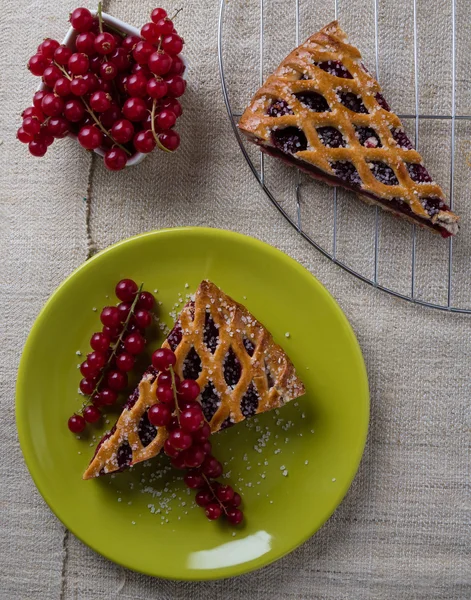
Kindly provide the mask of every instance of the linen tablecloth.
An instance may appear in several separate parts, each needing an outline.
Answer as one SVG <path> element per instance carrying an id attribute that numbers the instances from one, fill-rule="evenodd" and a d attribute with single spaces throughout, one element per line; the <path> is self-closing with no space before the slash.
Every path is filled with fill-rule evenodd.
<path id="1" fill-rule="evenodd" d="M 341 270 L 306 243 L 270 204 L 247 167 L 231 131 L 220 91 L 217 58 L 218 0 L 187 1 L 177 23 L 185 38 L 189 85 L 184 100 L 181 149 L 171 157 L 155 151 L 140 165 L 117 174 L 106 171 L 100 158 L 87 153 L 70 139 L 54 144 L 43 159 L 33 159 L 15 139 L 22 109 L 30 105 L 36 82 L 24 66 L 41 39 L 48 36 L 62 39 L 73 3 L 50 0 L 3 2 L 0 14 L 2 55 L 0 74 L 1 114 L 0 297 L 2 353 L 0 364 L 0 550 L 0 597 L 5 600 L 118 598 L 124 600 L 181 598 L 303 599 L 465 600 L 471 598 L 470 403 L 471 317 L 422 308 L 379 292 Z M 96 251 L 123 238 L 152 229 L 183 225 L 202 225 L 237 230 L 277 246 L 307 267 L 334 295 L 353 326 L 364 353 L 371 389 L 371 426 L 362 465 L 348 495 L 331 519 L 312 539 L 284 559 L 257 572 L 225 582 L 181 583 L 154 579 L 125 570 L 94 553 L 65 530 L 40 497 L 26 469 L 17 438 L 14 415 L 14 389 L 19 358 L 29 330 L 46 299 L 66 276 Z M 380 75 L 386 95 L 395 107 L 408 107 L 414 99 L 410 65 L 413 34 L 413 1 L 379 2 L 379 32 L 388 49 L 382 56 Z M 426 32 L 419 45 L 419 58 L 450 47 L 451 1 L 417 0 L 418 30 Z M 374 65 L 374 0 L 338 0 L 340 22 Z M 427 61 L 421 73 L 423 111 L 440 105 L 450 112 L 450 95 L 439 91 L 450 81 L 450 63 Z M 266 50 L 266 68 L 273 67 L 294 44 L 293 33 L 284 35 L 284 19 L 293 16 L 293 2 L 267 2 L 267 27 L 279 29 L 279 42 Z M 232 25 L 241 31 L 248 57 L 257 44 L 258 17 L 250 0 L 230 0 Z M 334 18 L 334 1 L 300 1 L 303 38 Z M 110 0 L 104 10 L 138 26 L 146 22 L 153 4 Z M 248 59 L 246 85 L 239 74 L 232 87 L 240 109 L 257 85 L 258 67 Z M 439 164 L 440 126 L 423 135 L 425 157 Z M 471 84 L 466 52 L 458 66 L 457 83 L 462 91 L 459 102 L 466 103 Z M 469 21 L 465 0 L 457 2 L 457 18 Z M 350 235 L 361 235 L 361 222 Z M 399 265 L 402 258 L 391 253 Z"/>

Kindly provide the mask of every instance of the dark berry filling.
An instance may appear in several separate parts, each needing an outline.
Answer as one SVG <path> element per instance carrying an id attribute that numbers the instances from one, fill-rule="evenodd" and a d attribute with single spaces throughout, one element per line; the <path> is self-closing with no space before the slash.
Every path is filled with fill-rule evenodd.
<path id="1" fill-rule="evenodd" d="M 219 343 L 219 333 L 215 323 L 209 312 L 206 312 L 205 318 L 205 322 L 203 336 L 203 340 L 205 344 L 213 355 Z"/>
<path id="2" fill-rule="evenodd" d="M 368 112 L 363 102 L 361 97 L 351 92 L 339 92 L 338 97 L 339 95 L 340 102 L 346 107 L 352 111 L 358 113 L 362 113 L 367 114 Z"/>
<path id="3" fill-rule="evenodd" d="M 255 414 L 258 407 L 259 399 L 256 389 L 252 382 L 249 387 L 243 397 L 242 397 L 240 406 L 243 416 L 247 418 Z"/>
<path id="4" fill-rule="evenodd" d="M 227 417 L 223 422 L 221 425 L 220 430 L 223 430 L 228 428 L 234 425 L 235 424 L 231 421 L 230 417 Z"/>
<path id="5" fill-rule="evenodd" d="M 123 407 L 123 409 L 131 410 L 137 401 L 139 397 L 139 386 L 137 386 L 127 400 Z M 152 383 L 157 376 L 157 372 L 152 365 L 151 367 L 150 365 L 143 375 L 143 378 L 151 375 L 148 382 Z"/>
<path id="6" fill-rule="evenodd" d="M 226 383 L 230 386 L 235 386 L 240 379 L 242 371 L 241 365 L 235 353 L 231 347 L 228 352 L 225 359 L 224 364 L 224 376 Z"/>
<path id="7" fill-rule="evenodd" d="M 296 98 L 300 101 L 302 105 L 311 110 L 315 112 L 330 112 L 330 108 L 326 100 L 322 95 L 315 92 L 300 92 L 295 94 Z"/>
<path id="8" fill-rule="evenodd" d="M 376 100 L 381 107 L 385 110 L 389 112 L 391 110 L 389 105 L 382 94 L 378 92 L 375 97 Z"/>
<path id="9" fill-rule="evenodd" d="M 343 78 L 352 79 L 352 76 L 348 70 L 343 64 L 342 62 L 338 61 L 333 61 L 329 60 L 321 63 L 315 63 L 321 69 L 332 75 Z"/>
<path id="10" fill-rule="evenodd" d="M 244 338 L 243 340 L 243 344 L 246 350 L 247 354 L 252 358 L 255 348 L 254 344 L 247 338 Z"/>
<path id="11" fill-rule="evenodd" d="M 182 370 L 184 379 L 190 379 L 194 380 L 198 379 L 202 369 L 201 359 L 200 358 L 194 347 L 193 346 L 188 353 L 184 361 Z"/>
<path id="12" fill-rule="evenodd" d="M 339 179 L 348 184 L 354 186 L 360 186 L 362 182 L 360 177 L 353 163 L 345 161 L 337 161 L 330 164 L 335 174 Z"/>
<path id="13" fill-rule="evenodd" d="M 306 150 L 307 146 L 307 140 L 303 131 L 296 127 L 286 127 L 288 128 L 274 130 L 272 133 L 272 141 L 275 147 L 276 147 L 285 153 L 292 154 L 301 151 Z"/>
<path id="14" fill-rule="evenodd" d="M 381 139 L 373 128 L 361 126 L 355 126 L 356 131 L 356 135 L 361 145 L 370 148 L 382 147 Z"/>
<path id="15" fill-rule="evenodd" d="M 121 470 L 127 467 L 131 464 L 132 458 L 132 451 L 128 441 L 125 441 L 118 449 L 117 454 L 117 458 L 118 466 Z"/>
<path id="16" fill-rule="evenodd" d="M 157 429 L 154 425 L 149 422 L 147 410 L 145 411 L 140 420 L 138 428 L 138 434 L 140 439 L 143 446 L 146 447 L 154 440 L 157 434 Z"/>
<path id="17" fill-rule="evenodd" d="M 391 186 L 392 185 L 398 185 L 398 180 L 393 169 L 385 163 L 376 161 L 368 163 L 370 167 L 372 173 L 379 182 L 385 185 Z"/>
<path id="18" fill-rule="evenodd" d="M 180 320 L 177 320 L 167 339 L 170 347 L 173 352 L 177 348 L 181 341 L 183 336 Z M 190 316 L 192 320 L 194 320 L 195 308 L 195 304 L 193 300 L 187 304 L 185 308 L 189 309 Z"/>
<path id="19" fill-rule="evenodd" d="M 392 128 L 391 133 L 394 139 L 400 148 L 405 149 L 413 149 L 414 146 L 402 128 Z"/>
<path id="20" fill-rule="evenodd" d="M 407 163 L 406 165 L 410 176 L 413 181 L 417 183 L 431 183 L 432 179 L 426 168 L 420 164 Z"/>
<path id="21" fill-rule="evenodd" d="M 422 205 L 429 215 L 432 217 L 436 214 L 441 210 L 448 210 L 448 206 L 443 202 L 443 200 L 437 197 L 429 197 L 425 198 L 421 198 Z"/>
<path id="22" fill-rule="evenodd" d="M 201 403 L 206 421 L 210 422 L 212 418 L 218 409 L 220 404 L 220 399 L 216 392 L 212 382 L 210 381 L 203 390 L 201 394 Z"/>
<path id="23" fill-rule="evenodd" d="M 330 126 L 317 128 L 317 132 L 320 140 L 326 147 L 333 148 L 344 147 L 346 146 L 346 142 L 342 134 L 339 130 L 335 128 Z"/>
<path id="24" fill-rule="evenodd" d="M 269 107 L 267 112 L 268 116 L 273 117 L 279 117 L 283 116 L 287 114 L 291 115 L 294 114 L 290 107 L 288 105 L 286 101 L 282 100 L 277 100 L 272 102 Z"/>

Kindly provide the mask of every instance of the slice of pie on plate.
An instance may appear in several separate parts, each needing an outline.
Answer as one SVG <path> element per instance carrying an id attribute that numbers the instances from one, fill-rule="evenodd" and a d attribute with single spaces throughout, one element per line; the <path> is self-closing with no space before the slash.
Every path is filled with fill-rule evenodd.
<path id="1" fill-rule="evenodd" d="M 305 393 L 304 386 L 296 374 L 293 364 L 280 346 L 276 344 L 268 330 L 243 306 L 225 294 L 214 284 L 204 280 L 199 286 L 193 299 L 186 304 L 163 346 L 174 350 L 177 360 L 174 370 L 183 379 L 196 379 L 201 389 L 199 400 L 213 433 L 252 416 L 277 408 Z M 151 366 L 145 373 L 136 389 L 129 398 L 115 426 L 99 443 L 83 478 L 88 479 L 119 470 L 156 456 L 162 448 L 167 437 L 166 428 L 156 428 L 148 421 L 147 409 L 156 403 L 157 371 Z"/>
<path id="2" fill-rule="evenodd" d="M 346 35 L 335 20 L 315 34 L 291 53 L 259 89 L 240 119 L 239 128 L 252 141 L 259 145 L 263 151 L 301 169 L 316 179 L 356 192 L 364 201 L 376 204 L 423 227 L 427 227 L 446 237 L 457 233 L 459 220 L 446 203 L 443 191 L 433 180 L 405 132 L 399 117 L 392 112 L 381 92 L 380 86 L 363 65 L 359 50 L 347 42 Z"/>

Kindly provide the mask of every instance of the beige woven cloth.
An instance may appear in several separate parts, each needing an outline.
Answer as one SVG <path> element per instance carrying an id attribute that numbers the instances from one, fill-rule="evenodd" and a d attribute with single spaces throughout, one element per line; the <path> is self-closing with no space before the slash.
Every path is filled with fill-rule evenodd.
<path id="1" fill-rule="evenodd" d="M 189 85 L 181 122 L 182 148 L 174 157 L 155 152 L 139 166 L 114 175 L 69 139 L 53 145 L 44 159 L 32 159 L 14 139 L 21 109 L 29 105 L 35 83 L 23 66 L 41 38 L 51 35 L 61 39 L 72 3 L 49 0 L 3 2 L 0 16 L 2 37 L 1 112 L 0 300 L 2 355 L 0 362 L 1 441 L 0 482 L 0 598 L 7 600 L 46 599 L 234 599 L 463 600 L 471 598 L 470 413 L 471 318 L 414 306 L 373 289 L 343 272 L 304 241 L 270 204 L 250 172 L 232 135 L 220 91 L 217 61 L 218 0 L 187 3 L 178 24 L 186 39 Z M 367 364 L 372 394 L 370 434 L 362 465 L 348 496 L 327 524 L 310 541 L 284 559 L 260 571 L 225 582 L 178 583 L 141 576 L 108 562 L 66 532 L 38 494 L 23 463 L 14 420 L 14 387 L 21 350 L 38 311 L 57 285 L 94 251 L 133 234 L 156 228 L 192 224 L 234 229 L 271 243 L 297 259 L 322 281 L 339 302 L 356 331 Z M 420 111 L 447 114 L 451 111 L 451 0 L 417 0 Z M 413 0 L 379 1 L 380 77 L 387 97 L 398 112 L 414 112 L 413 27 Z M 241 109 L 258 84 L 258 0 L 229 0 L 225 43 L 228 77 L 235 109 Z M 459 121 L 456 133 L 456 205 L 465 222 L 458 245 L 455 302 L 469 305 L 471 288 L 468 245 L 471 202 L 466 150 L 471 141 L 469 125 Z M 353 197 L 339 194 L 339 254 L 359 269 L 371 268 L 371 230 L 375 212 L 360 206 Z M 381 276 L 384 282 L 405 289 L 410 267 L 410 229 L 389 218 L 381 218 Z M 265 28 L 266 34 L 265 73 L 295 45 L 294 0 L 266 0 Z M 420 294 L 442 302 L 446 293 L 446 243 L 427 234 L 418 238 Z M 340 22 L 374 69 L 374 0 L 338 0 Z M 469 66 L 471 12 L 466 0 L 457 0 L 457 110 L 462 114 L 471 110 L 471 84 Z M 434 174 L 449 189 L 450 121 L 423 122 L 420 131 L 420 145 Z M 304 182 L 305 228 L 326 244 L 324 224 L 331 220 L 331 192 L 322 186 Z M 334 18 L 334 1 L 300 0 L 301 39 Z M 144 24 L 152 7 L 149 3 L 111 0 L 105 9 L 134 24 Z M 291 212 L 294 208 L 292 172 L 267 166 L 272 184 Z"/>

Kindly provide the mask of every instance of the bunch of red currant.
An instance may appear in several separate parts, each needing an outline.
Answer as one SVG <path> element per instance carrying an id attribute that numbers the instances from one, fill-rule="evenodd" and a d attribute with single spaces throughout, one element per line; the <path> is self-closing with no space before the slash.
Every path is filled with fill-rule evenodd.
<path id="1" fill-rule="evenodd" d="M 183 479 L 189 488 L 198 490 L 196 497 L 197 505 L 204 507 L 207 518 L 214 521 L 224 515 L 231 524 L 239 524 L 243 519 L 243 512 L 238 508 L 241 503 L 241 496 L 230 486 L 221 484 L 215 480 L 221 476 L 223 471 L 222 465 L 212 454 L 212 446 L 208 439 L 211 433 L 210 426 L 205 420 L 202 408 L 197 399 L 200 393 L 198 382 L 189 379 L 181 381 L 173 369 L 176 362 L 176 356 L 170 349 L 162 348 L 153 353 L 152 362 L 155 369 L 159 371 L 156 394 L 158 402 L 148 409 L 148 416 L 150 423 L 157 427 L 167 427 L 168 437 L 164 445 L 164 451 L 171 459 L 171 464 L 178 469 L 189 469 Z"/>
<path id="2" fill-rule="evenodd" d="M 151 293 L 142 291 L 132 279 L 124 279 L 116 285 L 115 294 L 121 302 L 116 306 L 103 307 L 100 317 L 103 327 L 102 331 L 93 334 L 90 341 L 92 350 L 80 367 L 83 378 L 80 382 L 80 391 L 89 398 L 82 408 L 81 414 L 74 414 L 68 421 L 68 428 L 76 434 L 84 430 L 86 423 L 93 423 L 99 420 L 101 415 L 100 407 L 115 404 L 119 392 L 125 389 L 129 383 L 127 373 L 133 368 L 136 356 L 144 351 L 146 341 L 142 332 L 152 324 L 152 309 L 155 301 Z"/>
<path id="3" fill-rule="evenodd" d="M 43 156 L 54 139 L 62 138 L 71 133 L 76 135 L 80 144 L 87 150 L 101 149 L 104 153 L 104 166 L 113 171 L 121 170 L 136 152 L 149 153 L 157 146 L 164 151 L 176 151 L 181 139 L 173 128 L 182 111 L 178 98 L 184 94 L 186 83 L 182 76 L 185 66 L 179 54 L 183 47 L 183 40 L 177 33 L 165 10 L 159 7 L 151 12 L 151 21 L 142 27 L 140 37 L 123 33 L 103 23 L 100 4 L 96 18 L 87 8 L 77 8 L 71 14 L 70 21 L 77 34 L 72 49 L 48 37 L 39 46 L 36 54 L 29 59 L 28 67 L 32 74 L 41 77 L 45 86 L 33 96 L 33 105 L 22 112 L 23 122 L 17 133 L 17 138 L 28 145 L 30 153 L 35 156 Z"/>

